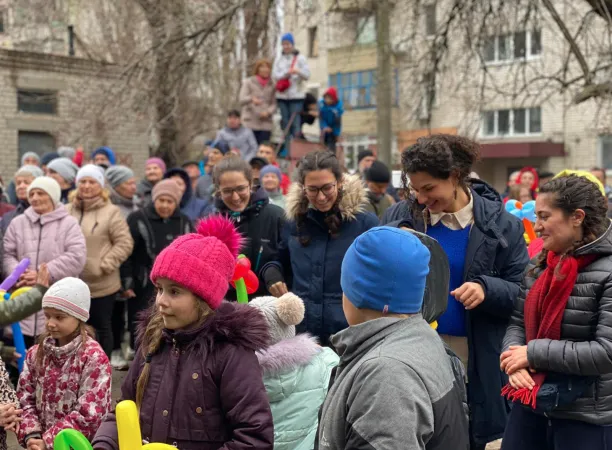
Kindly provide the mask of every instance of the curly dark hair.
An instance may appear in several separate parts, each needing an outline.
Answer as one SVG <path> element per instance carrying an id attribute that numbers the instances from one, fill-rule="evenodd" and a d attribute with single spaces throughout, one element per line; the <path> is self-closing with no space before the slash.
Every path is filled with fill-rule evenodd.
<path id="1" fill-rule="evenodd" d="M 401 157 L 402 167 L 401 179 L 404 191 L 404 197 L 411 203 L 410 207 L 415 221 L 426 214 L 424 205 L 419 205 L 415 196 L 410 194 L 409 183 L 409 177 L 412 173 L 425 172 L 437 179 L 446 180 L 452 176 L 456 176 L 460 187 L 467 192 L 469 188 L 469 180 L 473 164 L 480 159 L 480 149 L 479 144 L 472 140 L 461 136 L 442 134 L 438 134 L 426 137 L 419 138 L 416 143 L 404 150 Z"/>
<path id="2" fill-rule="evenodd" d="M 548 194 L 553 195 L 553 207 L 562 210 L 567 218 L 579 209 L 584 211 L 585 215 L 582 225 L 583 239 L 575 243 L 567 254 L 571 254 L 578 249 L 594 241 L 604 234 L 610 225 L 610 221 L 607 217 L 608 207 L 608 200 L 602 193 L 598 185 L 584 177 L 573 174 L 553 179 L 540 187 L 539 195 Z M 537 266 L 544 269 L 548 252 L 544 250 L 540 255 Z"/>
<path id="3" fill-rule="evenodd" d="M 343 173 L 340 163 L 335 154 L 329 151 L 315 151 L 304 156 L 299 162 L 298 177 L 299 183 L 304 187 L 305 179 L 307 174 L 314 171 L 327 170 L 331 171 L 337 182 L 342 181 Z M 306 218 L 310 203 L 304 191 L 303 193 L 300 202 L 296 219 L 297 233 L 299 241 L 302 246 L 308 246 L 310 242 L 311 238 L 306 231 Z M 332 237 L 337 237 L 342 221 L 341 217 L 340 204 L 343 194 L 341 189 L 339 189 L 337 198 L 332 208 L 325 215 L 324 221 L 327 226 Z"/>

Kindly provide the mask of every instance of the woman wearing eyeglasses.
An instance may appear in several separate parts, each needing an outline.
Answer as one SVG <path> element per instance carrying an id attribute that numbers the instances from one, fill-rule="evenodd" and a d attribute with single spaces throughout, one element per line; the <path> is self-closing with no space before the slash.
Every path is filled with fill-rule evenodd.
<path id="1" fill-rule="evenodd" d="M 378 225 L 378 219 L 372 214 L 362 211 L 368 198 L 365 189 L 359 177 L 343 175 L 339 161 L 333 153 L 327 151 L 310 153 L 302 159 L 298 173 L 298 182 L 292 185 L 286 198 L 286 216 L 291 220 L 283 230 L 278 259 L 263 267 L 263 277 L 271 293 L 278 297 L 290 290 L 304 300 L 306 311 L 305 319 L 298 327 L 299 332 L 307 332 L 317 337 L 322 345 L 328 345 L 329 336 L 347 327 L 342 305 L 342 290 L 340 284 L 341 265 L 345 254 L 354 239 L 364 232 Z"/>
<path id="2" fill-rule="evenodd" d="M 270 203 L 267 195 L 263 189 L 253 190 L 253 182 L 251 166 L 239 157 L 234 155 L 228 155 L 215 165 L 213 172 L 213 180 L 216 190 L 213 213 L 218 213 L 229 216 L 234 220 L 236 227 L 245 239 L 241 251 L 250 261 L 252 270 L 260 279 L 260 285 L 258 291 L 250 296 L 252 298 L 263 295 L 269 295 L 266 286 L 261 277 L 261 270 L 265 264 L 276 258 L 281 233 L 284 223 L 284 214 L 281 208 Z M 226 297 L 232 300 L 236 297 L 235 291 L 230 288 Z"/>

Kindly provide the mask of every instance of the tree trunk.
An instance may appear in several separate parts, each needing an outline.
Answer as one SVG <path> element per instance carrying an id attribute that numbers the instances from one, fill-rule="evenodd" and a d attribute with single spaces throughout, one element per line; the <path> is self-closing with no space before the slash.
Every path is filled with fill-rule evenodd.
<path id="1" fill-rule="evenodd" d="M 377 84 L 376 89 L 377 111 L 377 155 L 379 159 L 391 168 L 393 161 L 391 148 L 392 130 L 392 85 L 391 80 L 392 76 L 390 38 L 390 7 L 389 0 L 379 0 L 377 3 L 376 20 L 377 38 Z"/>

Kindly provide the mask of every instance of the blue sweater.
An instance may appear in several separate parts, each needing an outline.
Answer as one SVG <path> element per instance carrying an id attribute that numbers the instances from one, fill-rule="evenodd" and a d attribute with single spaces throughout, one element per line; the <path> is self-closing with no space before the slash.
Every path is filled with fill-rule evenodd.
<path id="1" fill-rule="evenodd" d="M 465 337 L 466 333 L 465 310 L 464 306 L 449 293 L 462 285 L 464 281 L 465 260 L 471 227 L 467 227 L 461 230 L 451 230 L 439 222 L 434 226 L 427 228 L 427 234 L 438 241 L 446 253 L 449 261 L 450 271 L 450 278 L 448 304 L 446 312 L 438 319 L 438 327 L 437 331 L 442 334 Z"/>

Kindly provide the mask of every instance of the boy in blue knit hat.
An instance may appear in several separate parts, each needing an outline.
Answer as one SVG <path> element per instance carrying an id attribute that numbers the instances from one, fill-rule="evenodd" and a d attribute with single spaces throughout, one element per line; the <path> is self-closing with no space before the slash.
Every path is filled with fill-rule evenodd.
<path id="1" fill-rule="evenodd" d="M 348 249 L 342 264 L 341 284 L 343 289 L 343 308 L 350 327 L 332 336 L 331 342 L 340 356 L 340 362 L 334 375 L 322 410 L 318 437 L 320 450 L 360 449 L 367 448 L 440 450 L 444 449 L 465 450 L 469 449 L 468 424 L 463 409 L 460 390 L 455 381 L 450 362 L 441 339 L 421 315 L 430 259 L 430 251 L 414 234 L 402 229 L 387 227 L 376 227 L 359 236 Z"/>

